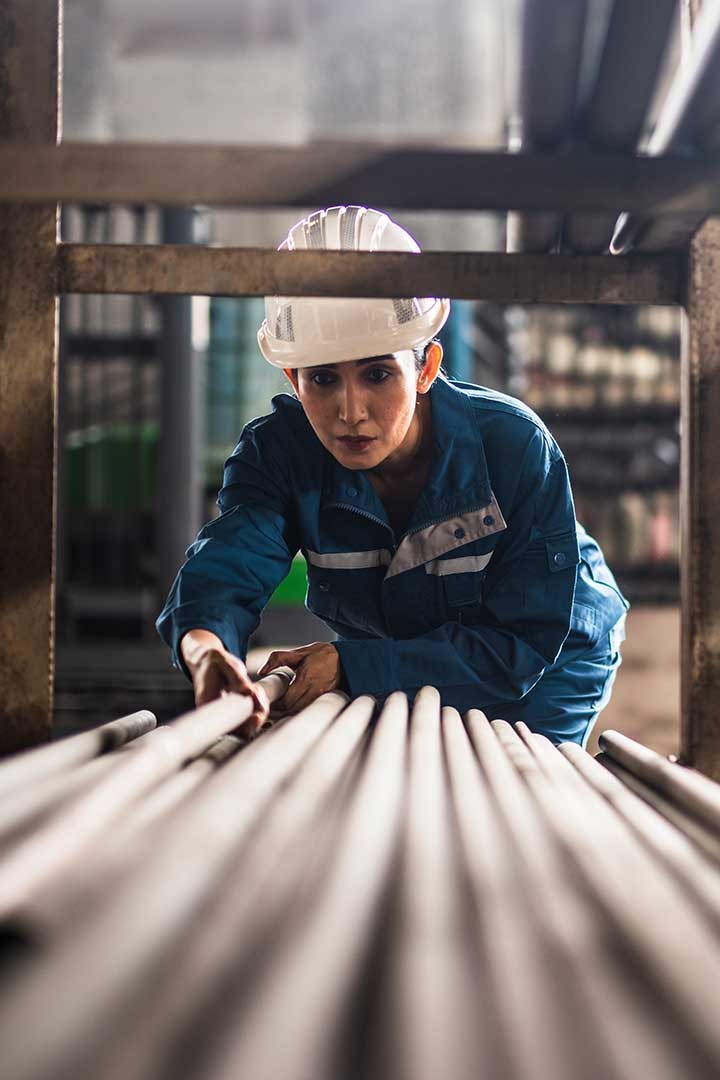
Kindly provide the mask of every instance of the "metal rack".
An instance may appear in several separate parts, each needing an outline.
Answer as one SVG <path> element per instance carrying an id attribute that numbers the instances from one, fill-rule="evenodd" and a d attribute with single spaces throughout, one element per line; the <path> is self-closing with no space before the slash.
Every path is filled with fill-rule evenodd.
<path id="1" fill-rule="evenodd" d="M 694 34 L 670 94 L 677 130 L 689 139 L 693 155 L 636 156 L 593 143 L 591 150 L 496 154 L 350 143 L 288 148 L 57 144 L 59 11 L 57 0 L 25 5 L 3 0 L 0 36 L 0 79 L 9 90 L 0 104 L 0 241 L 7 270 L 0 279 L 0 365 L 3 375 L 0 416 L 4 464 L 0 511 L 4 523 L 0 567 L 4 612 L 0 656 L 3 746 L 8 750 L 48 737 L 51 712 L 56 358 L 57 293 L 120 293 L 258 295 L 269 293 L 375 296 L 438 294 L 515 303 L 618 303 L 683 305 L 687 316 L 682 365 L 683 675 L 683 754 L 705 771 L 720 775 L 720 727 L 717 722 L 720 655 L 716 625 L 720 604 L 720 546 L 714 540 L 720 505 L 720 480 L 714 431 L 720 408 L 720 309 L 716 303 L 720 256 L 720 164 L 712 153 L 717 117 L 708 112 L 701 91 L 718 69 L 720 2 L 708 0 L 701 15 L 703 33 Z M 420 255 L 242 250 L 167 244 L 158 246 L 57 244 L 57 202 L 156 203 L 163 205 L 304 206 L 356 201 L 398 208 L 477 208 L 572 215 L 629 213 L 645 222 L 645 248 L 658 221 L 672 225 L 658 252 L 625 255 L 438 253 Z M 642 6 L 654 27 L 664 5 Z M 560 56 L 555 52 L 543 64 L 547 71 Z"/>

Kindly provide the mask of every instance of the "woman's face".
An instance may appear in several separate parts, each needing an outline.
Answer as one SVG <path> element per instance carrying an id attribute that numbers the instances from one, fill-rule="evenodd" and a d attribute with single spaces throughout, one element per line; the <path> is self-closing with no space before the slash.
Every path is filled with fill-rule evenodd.
<path id="1" fill-rule="evenodd" d="M 323 446 L 343 465 L 351 469 L 372 469 L 402 449 L 406 442 L 415 442 L 417 394 L 427 392 L 433 380 L 426 377 L 425 372 L 418 373 L 413 351 L 407 350 L 384 356 L 298 369 L 296 374 L 286 370 L 310 423 Z"/>

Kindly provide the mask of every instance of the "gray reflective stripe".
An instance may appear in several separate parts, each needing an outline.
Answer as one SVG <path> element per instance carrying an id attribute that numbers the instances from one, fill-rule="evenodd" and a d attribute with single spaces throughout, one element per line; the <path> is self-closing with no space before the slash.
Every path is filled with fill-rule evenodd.
<path id="1" fill-rule="evenodd" d="M 436 560 L 425 565 L 425 573 L 439 576 L 447 576 L 462 573 L 480 572 L 487 566 L 492 556 L 492 552 L 486 554 L 443 560 Z"/>
<path id="2" fill-rule="evenodd" d="M 491 501 L 487 506 L 467 514 L 453 517 L 406 536 L 398 547 L 387 572 L 386 579 L 390 577 L 438 559 L 441 555 L 474 541 L 494 534 L 507 528 L 494 494 Z"/>
<path id="3" fill-rule="evenodd" d="M 305 555 L 309 564 L 328 569 L 362 569 L 389 565 L 391 561 L 391 555 L 387 548 L 367 551 L 336 553 L 328 553 L 324 554 L 306 550 Z"/>

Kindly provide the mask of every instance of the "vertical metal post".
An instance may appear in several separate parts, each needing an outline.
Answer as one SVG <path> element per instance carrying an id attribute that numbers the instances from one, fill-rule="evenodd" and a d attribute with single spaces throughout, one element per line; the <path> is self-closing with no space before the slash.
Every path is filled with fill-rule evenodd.
<path id="1" fill-rule="evenodd" d="M 681 361 L 681 589 L 682 611 L 681 638 L 681 760 L 720 781 L 720 546 L 718 542 L 718 520 L 720 516 L 720 448 L 716 428 L 720 407 L 720 234 L 720 218 L 709 219 L 695 234 L 689 246 Z M 691 30 L 701 8 L 701 0 L 683 0 L 683 50 L 690 48 Z"/>
<path id="2" fill-rule="evenodd" d="M 51 727 L 53 686 L 54 527 L 54 484 L 56 451 L 57 315 L 56 281 L 57 207 L 0 206 L 0 752 L 7 752 L 48 739 Z M 58 136 L 60 34 L 61 0 L 0 0 L 0 140 L 55 143 Z"/>
<path id="3" fill-rule="evenodd" d="M 201 357 L 193 342 L 192 299 L 188 296 L 164 296 L 161 301 L 162 308 L 161 377 L 161 419 L 158 470 L 158 496 L 157 547 L 160 589 L 165 595 L 184 559 L 185 549 L 194 538 L 202 522 L 202 423 L 203 411 Z M 162 239 L 165 244 L 192 243 L 194 239 L 194 213 L 190 210 L 164 210 L 162 217 Z"/>
<path id="4" fill-rule="evenodd" d="M 686 305 L 683 323 L 681 423 L 682 427 L 681 525 L 682 531 L 681 581 L 682 585 L 681 700 L 681 751 L 683 760 L 716 779 L 720 779 L 720 440 L 717 435 L 720 407 L 720 218 L 709 219 L 690 242 Z"/>

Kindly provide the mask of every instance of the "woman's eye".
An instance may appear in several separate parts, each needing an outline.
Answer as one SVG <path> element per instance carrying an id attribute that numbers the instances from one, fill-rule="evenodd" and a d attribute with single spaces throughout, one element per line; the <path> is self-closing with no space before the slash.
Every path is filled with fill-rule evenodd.
<path id="1" fill-rule="evenodd" d="M 385 381 L 389 376 L 389 372 L 381 368 L 373 368 L 368 371 L 367 376 L 369 380 L 374 383 L 380 383 Z"/>
<path id="2" fill-rule="evenodd" d="M 332 384 L 334 377 L 328 372 L 316 372 L 310 377 L 313 384 L 320 386 L 326 386 Z"/>

